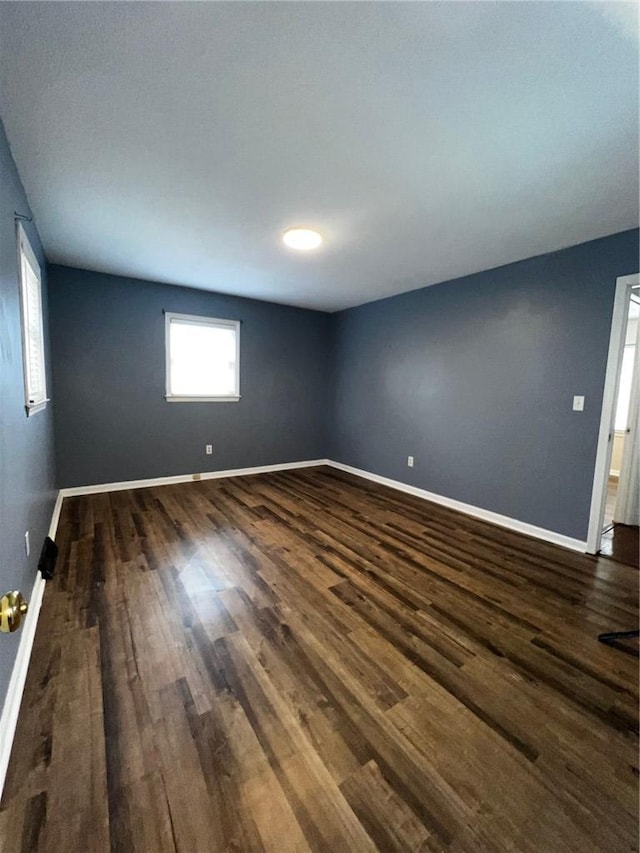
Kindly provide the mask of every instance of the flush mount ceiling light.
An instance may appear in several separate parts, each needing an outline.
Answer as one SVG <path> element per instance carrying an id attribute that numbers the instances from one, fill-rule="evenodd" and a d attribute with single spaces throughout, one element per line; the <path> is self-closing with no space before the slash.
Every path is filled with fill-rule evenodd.
<path id="1" fill-rule="evenodd" d="M 301 228 L 292 228 L 283 233 L 283 242 L 289 247 L 301 251 L 308 251 L 318 248 L 322 242 L 322 238 L 320 234 L 313 230 Z"/>

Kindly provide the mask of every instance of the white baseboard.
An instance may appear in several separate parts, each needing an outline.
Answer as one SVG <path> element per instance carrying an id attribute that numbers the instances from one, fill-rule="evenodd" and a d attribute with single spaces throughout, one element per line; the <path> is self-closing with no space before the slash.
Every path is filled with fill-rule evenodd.
<path id="1" fill-rule="evenodd" d="M 147 479 L 124 481 L 67 488 L 60 489 L 61 497 L 66 497 L 142 488 L 190 482 L 200 480 L 245 476 L 255 474 L 318 466 L 328 464 L 328 460 L 322 459 L 304 461 L 235 469 L 229 469 L 211 472 L 204 472 L 197 475 L 187 474 Z"/>
<path id="2" fill-rule="evenodd" d="M 478 507 L 453 499 L 392 479 L 340 463 L 329 460 L 325 463 L 332 467 L 412 495 L 447 507 L 477 518 L 523 534 L 537 538 L 585 554 L 587 546 L 586 541 L 579 540 L 545 529 Z"/>
<path id="3" fill-rule="evenodd" d="M 0 799 L 4 787 L 27 674 L 46 582 L 38 570 L 28 602 L 29 607 L 22 626 L 20 641 L 0 719 Z M 58 492 L 54 506 L 48 534 L 51 538 L 55 539 L 63 498 L 62 494 Z"/>
<path id="4" fill-rule="evenodd" d="M 411 485 L 328 459 L 317 459 L 305 461 L 208 472 L 204 472 L 199 475 L 200 480 L 234 477 L 327 465 L 398 490 L 447 507 L 514 531 L 580 552 L 585 553 L 587 543 L 513 518 L 428 491 Z M 60 489 L 59 499 L 66 497 L 167 485 L 194 481 L 194 474 L 186 474 L 172 476 L 98 484 Z"/>

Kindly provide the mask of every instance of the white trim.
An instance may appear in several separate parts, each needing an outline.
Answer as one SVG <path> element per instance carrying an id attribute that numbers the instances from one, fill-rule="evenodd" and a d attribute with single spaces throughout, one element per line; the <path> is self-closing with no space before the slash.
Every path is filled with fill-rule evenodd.
<path id="1" fill-rule="evenodd" d="M 360 469 L 329 460 L 326 464 L 332 467 L 429 501 L 433 502 L 525 535 L 531 536 L 572 550 L 584 553 L 586 548 L 586 542 L 576 539 L 511 518 L 503 515 L 450 498 L 395 480 Z"/>
<path id="2" fill-rule="evenodd" d="M 211 472 L 195 473 L 147 479 L 124 481 L 60 489 L 60 494 L 64 497 L 76 496 L 159 486 L 203 480 L 244 476 L 255 474 L 282 471 L 330 464 L 326 458 L 306 461 L 268 465 L 236 469 L 229 469 Z"/>
<path id="3" fill-rule="evenodd" d="M 41 269 L 26 232 L 21 222 L 16 222 L 16 234 L 18 269 L 18 278 L 20 286 L 20 303 L 23 373 L 23 378 L 26 415 L 30 417 L 45 409 L 49 399 L 47 395 L 46 358 L 44 332 L 44 311 L 42 291 L 42 274 Z M 37 280 L 38 286 L 38 309 L 39 343 L 41 367 L 41 394 L 32 399 L 33 390 L 30 385 L 31 370 L 30 365 L 30 346 L 32 342 L 29 327 L 28 295 L 27 280 L 25 274 L 25 265 L 30 267 Z"/>
<path id="4" fill-rule="evenodd" d="M 436 503 L 508 529 L 583 553 L 586 548 L 586 542 L 548 530 L 475 506 L 370 472 L 327 459 L 318 459 L 305 461 L 217 471 L 108 483 L 66 488 L 60 489 L 60 496 L 67 497 L 159 486 L 221 478 L 246 476 L 256 474 L 321 466 L 326 465 Z"/>
<path id="5" fill-rule="evenodd" d="M 624 348 L 628 308 L 628 300 L 631 287 L 640 283 L 640 274 L 617 277 L 604 387 L 598 440 L 593 482 L 586 553 L 594 554 L 599 552 L 605 507 L 605 489 L 609 474 L 613 440 L 617 386 Z"/>
<path id="6" fill-rule="evenodd" d="M 240 395 L 235 396 L 215 397 L 193 396 L 165 395 L 165 399 L 169 402 L 237 402 L 241 399 Z"/>
<path id="7" fill-rule="evenodd" d="M 616 285 L 620 284 L 626 287 L 632 287 L 640 285 L 640 273 L 633 273 L 623 276 L 617 277 L 616 281 Z"/>
<path id="8" fill-rule="evenodd" d="M 50 398 L 47 398 L 36 404 L 32 404 L 26 405 L 27 417 L 30 417 L 45 409 L 48 402 L 50 402 Z"/>
<path id="9" fill-rule="evenodd" d="M 618 488 L 614 510 L 613 522 L 628 525 L 638 525 L 638 446 L 638 417 L 640 410 L 640 324 L 636 324 L 636 335 L 627 421 L 625 428 L 626 435 L 622 450 Z M 621 387 L 619 378 L 617 387 Z M 624 351 L 628 347 L 625 343 Z"/>
<path id="10" fill-rule="evenodd" d="M 165 311 L 165 360 L 166 390 L 165 399 L 169 402 L 237 402 L 240 398 L 240 331 L 241 321 L 183 314 Z M 220 396 L 178 395 L 172 393 L 171 386 L 170 327 L 172 320 L 177 320 L 184 324 L 201 325 L 235 330 L 235 390 L 233 394 Z"/>
<path id="11" fill-rule="evenodd" d="M 0 799 L 4 787 L 24 689 L 41 606 L 46 582 L 38 570 L 29 599 L 29 608 L 24 620 L 18 649 L 0 718 Z M 63 495 L 58 491 L 53 511 L 48 534 L 53 540 L 55 538 L 63 500 Z"/>

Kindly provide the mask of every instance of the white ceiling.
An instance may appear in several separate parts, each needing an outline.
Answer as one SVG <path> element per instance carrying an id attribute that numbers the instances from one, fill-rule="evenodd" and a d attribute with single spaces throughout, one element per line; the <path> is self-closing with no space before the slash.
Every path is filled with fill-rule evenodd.
<path id="1" fill-rule="evenodd" d="M 49 259 L 53 262 L 333 311 L 638 226 L 638 29 L 635 3 L 500 2 L 13 3 L 0 1 L 0 111 Z M 302 257 L 280 244 L 281 230 L 296 225 L 316 227 L 325 237 L 325 249 Z"/>

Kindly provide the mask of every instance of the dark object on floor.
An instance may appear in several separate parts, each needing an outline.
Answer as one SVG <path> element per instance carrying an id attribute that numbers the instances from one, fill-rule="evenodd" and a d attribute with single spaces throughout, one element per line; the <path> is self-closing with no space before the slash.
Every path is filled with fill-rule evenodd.
<path id="1" fill-rule="evenodd" d="M 638 655 L 638 649 L 631 646 L 621 645 L 626 640 L 638 639 L 640 636 L 640 630 L 631 630 L 625 631 L 609 632 L 598 635 L 598 641 L 631 654 Z"/>
<path id="2" fill-rule="evenodd" d="M 38 564 L 38 568 L 41 572 L 42 576 L 45 580 L 51 580 L 53 576 L 58 553 L 58 546 L 48 535 L 45 539 Z"/>

